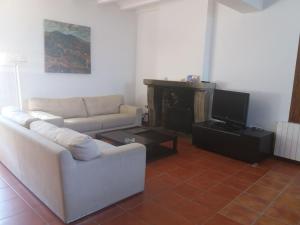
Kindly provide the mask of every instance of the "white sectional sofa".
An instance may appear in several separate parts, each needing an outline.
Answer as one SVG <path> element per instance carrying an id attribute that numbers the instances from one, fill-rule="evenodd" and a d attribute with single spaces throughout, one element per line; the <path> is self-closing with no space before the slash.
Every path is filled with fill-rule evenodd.
<path id="1" fill-rule="evenodd" d="M 65 127 L 93 136 L 97 133 L 112 130 L 140 126 L 142 117 L 142 108 L 137 107 L 124 104 L 123 96 L 118 95 L 112 95 L 110 96 L 82 97 L 59 99 L 53 99 L 33 98 L 28 100 L 27 105 L 27 109 L 31 115 L 54 124 L 58 126 Z"/>
<path id="2" fill-rule="evenodd" d="M 18 119 L 13 121 L 0 115 L 0 159 L 3 164 L 25 185 L 60 218 L 66 223 L 69 223 L 132 195 L 144 191 L 144 186 L 146 159 L 146 151 L 144 146 L 136 143 L 117 147 L 101 141 L 95 140 L 88 136 L 85 136 L 96 142 L 101 154 L 95 158 L 86 161 L 76 160 L 71 150 L 56 142 L 57 138 L 53 135 L 54 126 L 46 122 L 32 120 L 29 129 L 25 127 L 32 118 L 28 118 L 27 122 L 22 121 L 22 126 Z M 43 136 L 36 127 L 31 125 L 39 122 L 51 125 L 50 129 L 52 133 L 49 137 Z M 80 98 L 73 102 L 75 108 L 82 104 Z M 46 128 L 43 127 L 39 129 L 44 133 Z M 81 116 L 81 114 L 74 114 L 71 116 Z M 84 111 L 84 107 L 82 107 L 82 114 Z M 51 135 L 54 141 L 51 141 Z"/>

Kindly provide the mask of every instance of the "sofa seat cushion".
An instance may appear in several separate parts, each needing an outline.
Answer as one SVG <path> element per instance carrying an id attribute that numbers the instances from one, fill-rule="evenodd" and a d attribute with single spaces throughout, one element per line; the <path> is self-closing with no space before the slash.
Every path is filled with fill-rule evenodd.
<path id="1" fill-rule="evenodd" d="M 113 128 L 130 125 L 134 124 L 136 119 L 136 116 L 131 114 L 110 114 L 108 115 L 104 115 L 97 117 L 102 120 L 101 121 L 102 125 L 102 129 L 108 129 Z"/>
<path id="2" fill-rule="evenodd" d="M 85 118 L 75 118 L 65 119 L 64 122 L 64 126 L 71 129 L 75 130 L 79 132 L 86 132 L 100 130 L 102 129 L 102 122 L 99 118 L 95 117 L 89 117 Z"/>
<path id="3" fill-rule="evenodd" d="M 87 112 L 89 116 L 95 116 L 100 115 L 113 114 L 120 113 L 120 107 L 123 103 L 123 96 L 117 95 L 110 95 L 112 96 L 107 96 L 89 97 L 85 97 L 83 98 L 86 106 Z"/>
<path id="4" fill-rule="evenodd" d="M 87 113 L 86 110 L 85 105 L 82 98 L 75 98 L 55 99 L 33 98 L 28 101 L 28 110 L 31 111 L 41 111 L 49 113 L 65 118 L 86 117 L 87 117 Z"/>
<path id="5" fill-rule="evenodd" d="M 125 114 L 114 114 L 95 116 L 84 118 L 75 118 L 65 119 L 64 122 L 64 126 L 71 129 L 75 130 L 79 132 L 87 132 L 100 130 L 113 128 L 125 126 L 134 124 L 136 120 L 136 116 L 135 115 L 127 114 L 123 113 Z"/>
<path id="6" fill-rule="evenodd" d="M 101 154 L 101 150 L 94 139 L 89 136 L 75 131 L 67 128 L 59 128 L 52 124 L 48 123 L 44 121 L 37 121 L 30 124 L 30 129 L 36 132 L 46 138 L 64 147 L 69 150 L 74 158 L 78 160 L 86 161 L 91 160 L 100 156 Z"/>

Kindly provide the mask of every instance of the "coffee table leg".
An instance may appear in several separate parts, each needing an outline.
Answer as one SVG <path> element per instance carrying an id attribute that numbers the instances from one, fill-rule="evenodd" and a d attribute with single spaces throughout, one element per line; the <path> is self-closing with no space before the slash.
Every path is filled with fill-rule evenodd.
<path id="1" fill-rule="evenodd" d="M 173 151 L 176 152 L 177 152 L 177 138 L 176 136 L 173 140 Z"/>

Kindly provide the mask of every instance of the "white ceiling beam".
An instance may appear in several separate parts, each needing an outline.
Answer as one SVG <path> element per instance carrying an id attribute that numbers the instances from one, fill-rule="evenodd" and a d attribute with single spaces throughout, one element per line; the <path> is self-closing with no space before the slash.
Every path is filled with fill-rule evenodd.
<path id="1" fill-rule="evenodd" d="M 223 4 L 238 11 L 243 13 L 247 13 L 252 12 L 259 11 L 263 10 L 276 2 L 276 0 L 217 0 L 218 2 Z"/>
<path id="2" fill-rule="evenodd" d="M 97 3 L 100 4 L 106 4 L 116 2 L 119 0 L 97 0 Z"/>
<path id="3" fill-rule="evenodd" d="M 127 10 L 136 9 L 140 7 L 141 7 L 162 1 L 163 0 L 97 0 L 97 3 L 101 5 L 106 4 L 113 3 L 117 3 L 119 6 L 121 10 Z"/>
<path id="4" fill-rule="evenodd" d="M 216 1 L 234 9 L 240 12 L 245 13 L 257 11 L 260 11 L 268 7 L 273 4 L 279 0 L 208 0 L 211 1 Z M 167 0 L 97 0 L 98 4 L 102 4 L 101 5 L 105 4 L 114 3 L 118 4 L 121 10 L 130 10 L 135 9 L 152 4 L 161 2 Z"/>
<path id="5" fill-rule="evenodd" d="M 148 5 L 160 2 L 162 0 L 123 0 L 118 2 L 121 9 L 124 10 L 129 10 L 134 9 Z"/>

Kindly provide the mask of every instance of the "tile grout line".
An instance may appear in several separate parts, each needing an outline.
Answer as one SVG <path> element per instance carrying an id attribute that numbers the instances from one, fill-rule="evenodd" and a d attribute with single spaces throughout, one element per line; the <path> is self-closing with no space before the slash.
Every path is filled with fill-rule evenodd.
<path id="1" fill-rule="evenodd" d="M 255 185 L 271 171 L 271 169 L 269 169 L 265 174 L 258 179 L 251 185 L 243 191 L 233 199 L 226 205 L 221 209 L 218 212 L 218 213 L 222 211 L 224 209 L 229 205 L 231 204 L 242 195 L 246 193 L 247 193 L 247 191 Z M 252 211 L 253 212 L 257 213 L 256 211 L 250 208 L 243 206 L 243 207 Z M 254 221 L 256 222 L 258 218 Z M 226 217 L 228 218 L 227 215 Z M 270 189 L 269 187 L 268 189 Z"/>
<path id="2" fill-rule="evenodd" d="M 273 201 L 267 206 L 265 210 L 262 211 L 264 212 L 268 209 L 273 205 L 274 205 L 275 201 L 283 194 L 295 180 L 297 178 L 293 177 L 286 185 L 283 189 L 274 200 L 274 201 Z M 268 216 L 274 219 L 278 220 L 280 220 L 271 216 Z M 300 172 L 297 172 L 299 173 L 295 176 L 300 175 Z M 300 220 L 299 223 L 296 225 L 300 225 Z"/>
<path id="3" fill-rule="evenodd" d="M 50 223 L 47 221 L 41 216 L 36 211 L 20 194 L 16 191 L 14 187 L 5 180 L 4 181 L 8 186 L 9 187 L 17 194 L 17 196 L 21 198 L 34 212 L 36 214 L 40 217 L 45 221 L 46 221 L 47 225 L 48 224 Z M 241 168 L 240 170 L 228 177 L 229 179 L 232 175 L 233 176 L 244 169 L 245 168 Z M 206 173 L 204 172 L 210 169 L 207 169 L 201 173 L 197 174 L 193 176 L 194 177 L 204 173 Z M 167 173 L 169 172 L 162 172 L 162 174 L 158 176 L 161 176 L 165 174 L 169 175 L 167 176 L 172 176 Z M 116 205 L 118 207 L 122 209 L 123 211 L 123 208 Z M 151 196 L 151 201 L 153 201 L 153 199 Z M 176 187 L 180 184 L 176 185 L 174 186 Z M 219 184 L 219 183 L 215 185 L 213 186 L 215 186 Z M 186 181 L 182 182 L 185 183 L 186 183 Z M 187 218 L 182 217 L 185 219 Z M 92 222 L 96 223 L 95 221 Z M 192 177 L 190 178 L 189 179 L 193 178 Z M 124 212 L 126 212 L 125 209 Z M 116 217 L 112 218 L 113 219 Z M 182 166 L 181 168 L 183 168 Z M 30 192 L 29 194 L 31 194 Z M 182 195 L 181 197 L 183 197 Z"/>
<path id="4" fill-rule="evenodd" d="M 22 196 L 22 195 L 17 192 L 13 185 L 6 181 L 5 179 L 1 178 L 8 186 L 9 187 L 16 193 L 17 197 L 19 197 L 33 212 L 35 214 L 43 220 L 44 223 L 45 221 L 45 225 L 49 225 L 51 223 L 49 222 L 36 211 L 33 206 L 30 205 Z M 30 195 L 34 195 L 35 196 L 28 188 L 24 186 L 25 189 L 28 190 Z M 19 184 L 23 185 L 25 184 L 21 183 Z M 19 179 L 15 177 L 13 177 L 16 179 Z M 46 205 L 47 209 L 49 208 Z M 15 215 L 21 214 L 19 213 Z M 9 172 L 11 173 L 10 170 Z M 42 204 L 44 204 L 43 202 Z"/>
<path id="5" fill-rule="evenodd" d="M 288 187 L 293 181 L 296 178 L 291 178 L 291 179 L 279 193 L 274 198 L 266 207 L 262 212 L 258 212 L 254 210 L 251 208 L 244 206 L 243 207 L 253 212 L 258 213 L 259 216 L 257 217 L 251 225 L 255 224 L 258 220 L 259 219 L 263 216 L 267 209 L 271 208 L 270 207 Z M 250 186 L 242 192 L 237 196 L 230 202 L 224 207 L 219 211 L 219 212 L 225 208 L 232 203 L 243 194 L 247 193 L 247 189 L 248 190 L 255 185 L 259 183 L 258 182 L 266 176 L 269 172 L 272 172 L 279 173 L 275 171 L 272 171 L 272 169 L 269 169 L 265 174 L 256 181 Z M 260 185 L 270 190 L 274 190 L 274 189 L 267 187 L 263 185 Z M 251 193 L 248 194 L 252 195 Z M 298 224 L 300 225 L 300 223 Z"/>
<path id="6" fill-rule="evenodd" d="M 207 169 L 201 173 L 197 174 L 182 182 L 180 182 L 180 184 L 175 185 L 169 190 L 173 190 L 177 187 L 187 182 L 188 180 L 193 178 L 194 177 L 202 174 L 209 169 Z M 189 222 L 191 222 L 190 220 L 181 215 L 178 215 L 166 207 L 162 206 L 161 206 L 163 209 L 174 215 L 176 215 L 185 220 Z M 191 200 L 182 196 L 175 192 L 175 194 L 184 199 L 189 201 L 194 202 L 194 201 Z M 147 198 L 149 198 L 150 202 L 156 202 L 155 199 L 155 197 L 151 196 Z M 167 173 L 169 172 L 162 172 L 162 174 L 158 176 L 166 175 L 170 176 L 174 178 L 176 178 L 171 175 Z M 141 201 L 141 203 L 137 205 L 129 210 L 127 211 L 130 211 L 136 208 L 143 203 Z M 179 165 L 176 162 L 177 166 Z M 200 206 L 200 204 L 196 202 L 195 203 L 199 204 Z M 145 222 L 148 222 L 146 221 L 142 220 Z M 162 193 L 161 191 L 160 195 Z M 182 166 L 181 168 L 183 168 Z"/>
<path id="7" fill-rule="evenodd" d="M 0 219 L 0 221 L 5 220 L 18 215 L 22 214 L 26 212 L 26 210 L 24 211 L 25 210 L 21 211 L 20 211 L 15 214 L 7 216 L 4 217 Z M 10 199 L 5 200 L 1 201 L 4 203 L 12 200 L 17 199 L 20 197 L 18 196 L 15 197 Z M 22 201 L 24 200 L 22 199 L 21 199 Z"/>
<path id="8" fill-rule="evenodd" d="M 206 168 L 203 172 L 193 176 L 184 181 L 184 183 L 188 183 L 187 184 L 192 186 L 193 187 L 198 189 L 198 187 L 196 187 L 196 186 L 189 183 L 188 182 L 197 176 L 201 175 L 208 171 L 208 170 L 212 170 L 216 172 L 217 172 L 217 171 L 211 168 Z M 241 168 L 241 169 L 234 173 L 224 179 L 221 180 L 223 181 L 220 181 L 210 187 L 209 188 L 209 189 L 214 187 L 220 184 L 225 180 L 230 178 L 234 176 L 245 169 L 247 165 L 246 165 Z M 239 189 L 237 189 L 233 187 L 232 187 L 233 189 L 237 190 Z M 207 192 L 207 190 L 203 191 L 206 192 Z M 169 176 L 171 176 L 170 174 Z"/>
<path id="9" fill-rule="evenodd" d="M 295 177 L 288 182 L 287 183 L 284 187 L 274 198 L 266 207 L 259 215 L 257 219 L 252 223 L 254 224 L 263 215 L 265 211 L 269 209 L 280 196 L 291 184 L 295 179 Z M 272 172 L 272 169 L 268 169 L 268 171 L 264 174 L 263 174 L 254 182 L 247 188 L 240 193 L 240 194 L 233 198 L 230 202 L 226 204 L 227 205 L 221 209 L 223 209 L 230 204 L 240 196 L 243 194 L 252 187 L 259 182 L 270 172 Z M 43 219 L 45 219 L 38 214 L 39 213 L 36 213 L 33 207 L 15 190 L 14 186 L 16 187 L 18 186 L 17 182 L 15 185 L 10 185 L 5 179 L 4 181 L 8 186 L 10 188 L 16 193 L 18 197 L 24 201 L 34 212 L 36 214 Z M 211 170 L 219 172 L 214 168 L 208 168 L 203 171 L 203 173 L 196 174 L 185 180 L 173 186 L 170 190 L 173 190 L 180 185 L 185 184 L 187 184 L 187 181 L 195 177 L 205 173 L 205 171 Z M 226 179 L 229 179 L 239 173 L 239 172 L 246 171 L 246 169 L 247 165 L 243 165 L 241 168 L 234 173 L 227 177 Z M 162 172 L 161 174 L 152 178 L 153 179 L 162 176 L 166 174 L 171 177 L 174 177 L 171 175 L 167 173 L 169 172 Z M 183 198 L 196 203 L 198 203 L 192 200 L 180 195 L 177 192 L 176 194 Z M 210 187 L 211 188 L 223 183 L 225 179 L 222 179 L 222 181 Z M 128 212 L 127 211 L 132 210 L 125 210 L 121 207 L 117 205 L 116 206 L 120 208 L 124 211 L 121 215 Z M 120 216 L 120 215 L 118 215 L 109 220 L 109 221 Z M 261 185 L 266 188 L 270 189 L 272 189 L 264 185 Z M 36 196 L 30 192 L 32 191 L 29 191 L 29 194 L 34 196 Z M 97 224 L 99 223 L 98 222 L 92 221 L 92 223 Z M 203 192 L 203 193 L 207 193 L 208 189 Z M 189 220 L 182 216 L 185 220 L 189 221 Z M 149 200 L 153 201 L 152 196 Z M 136 206 L 132 208 L 132 209 L 136 207 L 141 204 L 141 203 Z M 51 222 L 50 222 L 46 224 L 53 223 L 53 221 Z M 28 189 L 25 187 L 26 191 L 30 189 Z M 82 222 L 84 224 L 83 225 L 88 222 Z M 185 168 L 178 165 L 181 168 Z M 13 180 L 11 184 L 14 184 Z M 251 208 L 246 207 L 244 207 L 249 209 Z M 212 215 L 209 219 L 213 217 Z M 279 172 L 273 171 L 277 173 Z M 220 210 L 216 212 L 218 213 Z M 231 187 L 234 189 L 236 188 Z M 251 209 L 253 212 L 254 210 Z M 23 213 L 24 211 L 20 212 Z M 204 221 L 207 222 L 208 220 Z M 216 215 L 215 213 L 214 216 Z M 105 223 L 108 221 L 104 222 Z"/>
<path id="10" fill-rule="evenodd" d="M 210 168 L 206 168 L 206 170 L 201 173 L 200 173 L 189 178 L 182 183 L 174 186 L 176 187 L 173 188 L 179 187 L 178 186 L 183 184 L 185 183 L 189 185 L 191 184 L 186 183 L 193 178 L 197 176 L 205 173 L 205 171 L 210 170 L 212 170 L 218 172 L 215 170 Z M 236 175 L 240 172 L 245 171 L 243 170 L 247 169 L 245 168 L 251 164 L 248 164 L 244 165 L 237 171 L 226 178 L 227 179 L 228 179 L 235 176 Z M 203 206 L 203 204 L 201 204 L 195 201 L 185 197 L 175 192 L 175 194 L 189 201 L 197 204 Z M 202 224 L 205 224 L 209 220 L 215 216 L 219 211 L 216 211 L 218 212 L 214 214 L 206 219 Z M 209 189 L 221 184 L 225 179 L 220 182 L 218 182 L 210 187 Z M 231 203 L 231 201 L 227 203 L 222 209 L 227 206 L 227 205 Z M 208 188 L 207 190 L 203 191 L 203 194 L 208 192 Z M 197 189 L 199 189 L 193 185 L 190 185 L 193 187 Z M 164 173 L 170 176 L 172 176 L 167 173 L 169 172 L 167 172 Z M 153 197 L 151 197 L 151 201 L 153 201 Z M 233 189 L 238 190 L 238 189 L 232 187 Z M 166 207 L 162 207 L 165 209 L 166 209 Z M 259 177 L 258 181 L 260 179 Z M 185 218 L 184 216 L 183 218 Z"/>
<path id="11" fill-rule="evenodd" d="M 254 185 L 270 171 L 270 169 L 268 169 L 268 170 L 265 174 L 260 177 L 251 185 L 234 198 L 229 202 L 222 208 L 214 214 L 206 219 L 202 224 L 204 224 L 214 217 L 217 214 L 223 209 L 233 202 L 238 197 L 249 189 Z M 212 185 L 209 189 L 210 189 L 217 186 L 218 185 L 222 184 L 224 181 L 224 180 L 229 179 L 233 177 L 239 173 L 243 171 L 249 166 L 251 166 L 251 164 L 250 164 L 246 163 L 248 164 L 243 165 L 239 170 L 229 176 L 225 179 L 220 182 L 218 182 L 214 185 Z M 197 189 L 199 189 L 193 185 L 189 184 L 188 181 L 197 176 L 200 175 L 200 174 L 197 175 L 193 175 L 195 176 L 191 177 L 184 182 L 182 183 L 186 183 Z M 195 201 L 189 199 L 175 192 L 178 196 L 182 197 L 187 200 L 191 201 L 200 205 L 202 205 L 201 204 Z M 215 168 L 208 168 L 202 173 L 201 174 L 203 174 L 208 170 L 212 170 L 218 172 Z M 208 192 L 208 189 L 202 192 L 204 194 Z M 229 186 L 231 188 L 239 191 L 239 190 L 233 187 Z M 176 187 L 178 186 L 180 185 L 176 185 Z M 257 175 L 255 174 L 254 174 L 252 175 Z M 169 176 L 171 176 L 170 174 Z M 243 180 L 242 178 L 241 180 Z"/>
<path id="12" fill-rule="evenodd" d="M 295 176 L 299 176 L 300 178 L 300 172 L 297 172 L 299 173 Z M 298 224 L 299 225 L 300 225 L 300 220 Z M 300 187 L 300 184 L 299 185 Z"/>
<path id="13" fill-rule="evenodd" d="M 221 210 L 227 206 L 231 203 L 242 194 L 244 193 L 249 189 L 256 184 L 272 170 L 270 169 L 262 176 L 246 189 L 245 190 L 241 192 L 241 194 L 236 197 L 231 201 L 224 207 Z M 195 175 L 186 180 L 181 183 L 174 186 L 176 189 L 176 187 L 185 183 L 187 183 L 188 180 L 193 178 L 194 177 L 204 173 L 204 172 Z M 246 168 L 247 165 L 245 165 L 245 166 L 227 178 L 225 179 L 228 179 L 233 176 L 242 171 Z M 130 209 L 126 210 L 119 206 L 118 206 L 126 212 L 130 213 L 131 210 L 137 207 L 143 203 L 141 202 L 134 207 Z M 159 177 L 163 175 L 167 175 L 173 177 L 173 176 L 164 171 L 161 171 L 161 174 L 157 176 L 153 177 L 155 178 Z M 198 203 L 185 197 L 177 193 L 174 193 L 177 195 L 187 200 L 188 200 L 196 203 Z M 285 188 L 277 195 L 280 195 L 288 186 L 288 184 L 287 184 Z M 150 201 L 154 201 L 156 200 L 152 197 L 148 197 Z M 211 218 L 216 215 L 214 213 L 214 215 L 208 218 L 204 223 L 205 223 Z M 165 207 L 162 207 L 166 210 L 174 214 L 173 212 L 169 210 Z M 254 210 L 247 207 L 244 207 L 252 211 L 254 211 Z M 269 204 L 270 206 L 271 204 L 271 203 L 277 199 L 277 197 Z M 179 217 L 181 217 L 189 221 L 189 220 L 182 216 Z M 219 184 L 221 183 L 219 183 L 217 184 L 212 186 L 211 188 Z M 289 184 L 293 181 L 292 179 L 289 183 Z M 203 193 L 207 192 L 207 190 L 203 192 Z M 209 170 L 210 169 L 206 169 L 205 171 Z M 267 210 L 268 206 L 267 208 L 263 211 Z M 269 189 L 271 188 L 265 187 Z M 262 213 L 261 213 L 262 215 L 264 214 Z M 257 221 L 256 219 L 255 222 Z M 93 222 L 95 223 L 94 220 Z M 183 168 L 182 166 L 181 168 Z M 273 190 L 272 188 L 271 190 Z"/>
<path id="14" fill-rule="evenodd" d="M 220 213 L 219 212 L 225 208 L 229 205 L 237 198 L 243 193 L 250 188 L 260 179 L 264 176 L 265 176 L 265 174 L 261 177 L 251 185 L 230 201 L 223 207 L 216 212 L 216 214 L 215 214 L 210 217 L 203 223 L 201 224 L 205 224 L 206 223 L 216 215 Z M 240 172 L 241 172 L 245 169 L 247 169 L 245 168 L 251 164 L 246 164 L 248 165 L 243 166 L 243 168 L 242 168 L 238 171 L 227 178 L 228 179 L 236 175 Z M 215 184 L 214 186 L 210 187 L 212 188 L 216 186 Z M 233 188 L 233 189 L 238 190 L 238 189 Z M 231 220 L 233 219 L 228 218 Z"/>
<path id="15" fill-rule="evenodd" d="M 177 215 L 177 213 L 175 213 L 166 207 L 162 206 L 159 206 L 168 212 L 179 217 L 180 218 L 184 219 L 185 221 L 192 222 L 186 218 L 185 217 L 181 215 Z M 157 202 L 153 199 L 151 198 L 148 200 L 150 203 L 155 202 L 155 203 Z M 142 204 L 142 203 L 138 205 L 129 210 L 130 211 L 136 208 L 140 205 Z M 138 219 L 141 220 L 145 223 L 146 223 L 148 222 L 140 218 Z"/>
<path id="16" fill-rule="evenodd" d="M 266 208 L 259 213 L 259 217 L 250 225 L 254 225 L 258 220 L 259 219 L 264 215 L 265 215 L 265 212 L 273 206 L 276 201 L 287 189 L 289 185 L 290 185 L 293 180 L 292 178 L 285 186 L 276 196 L 266 207 Z M 276 220 L 278 220 L 277 218 Z"/>

